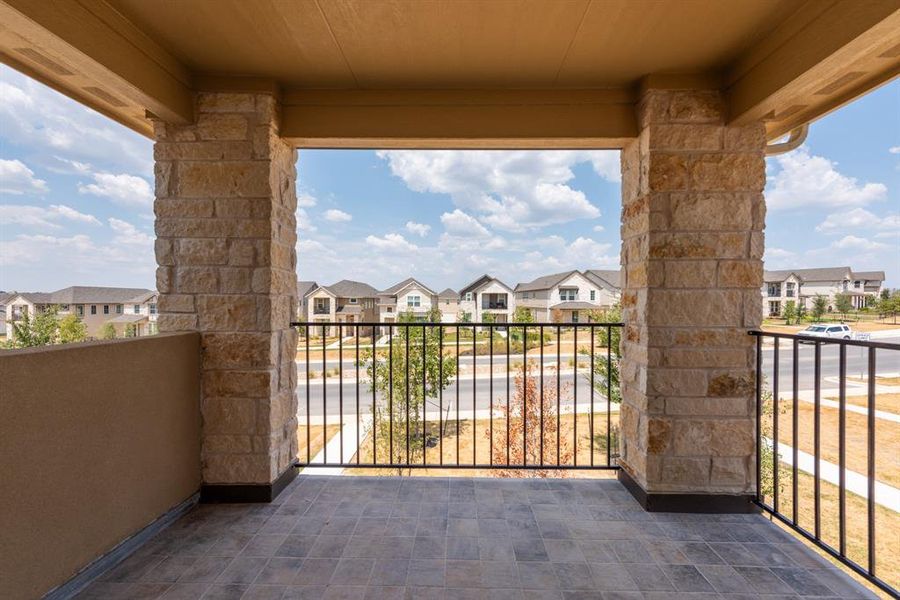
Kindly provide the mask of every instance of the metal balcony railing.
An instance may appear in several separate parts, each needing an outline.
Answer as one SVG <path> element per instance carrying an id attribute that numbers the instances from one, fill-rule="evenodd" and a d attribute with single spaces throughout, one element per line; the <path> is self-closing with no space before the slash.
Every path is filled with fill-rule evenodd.
<path id="1" fill-rule="evenodd" d="M 334 323 L 292 323 L 299 331 L 300 466 L 404 469 L 425 468 L 469 468 L 511 470 L 616 469 L 618 452 L 618 352 L 621 323 L 558 324 L 428 323 Z M 333 327 L 338 330 L 337 343 L 311 345 L 317 334 Z"/>
<path id="2" fill-rule="evenodd" d="M 756 338 L 757 504 L 765 511 L 892 596 L 898 598 L 898 588 L 879 576 L 880 563 L 877 554 L 876 503 L 884 504 L 889 495 L 880 490 L 878 478 L 888 474 L 878 468 L 878 459 L 882 452 L 893 452 L 877 448 L 876 433 L 879 428 L 897 427 L 895 423 L 880 418 L 897 416 L 879 411 L 876 390 L 877 367 L 880 359 L 892 374 L 900 363 L 900 344 L 750 331 Z M 865 389 L 865 393 L 850 396 L 852 403 L 848 404 L 848 371 L 853 377 L 853 390 Z M 879 517 L 897 519 L 899 506 L 894 506 Z M 897 470 L 897 457 L 888 455 L 887 468 Z M 782 394 L 785 379 L 789 380 L 790 392 Z M 848 415 L 856 423 L 852 429 L 848 421 Z M 823 386 L 835 386 L 836 390 L 826 391 Z M 833 492 L 836 486 L 836 508 Z"/>
<path id="3" fill-rule="evenodd" d="M 313 310 L 313 314 L 319 315 L 326 314 L 330 314 L 330 307 L 328 306 L 316 306 Z"/>

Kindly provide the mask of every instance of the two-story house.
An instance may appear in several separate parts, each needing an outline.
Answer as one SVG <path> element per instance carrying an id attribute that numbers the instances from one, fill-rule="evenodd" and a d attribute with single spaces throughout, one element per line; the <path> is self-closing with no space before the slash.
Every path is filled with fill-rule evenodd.
<path id="1" fill-rule="evenodd" d="M 157 307 L 158 293 L 150 289 L 134 288 L 73 286 L 47 293 L 40 292 L 14 293 L 6 301 L 5 313 L 7 338 L 12 336 L 14 323 L 21 320 L 26 315 L 32 316 L 55 306 L 60 317 L 73 314 L 85 324 L 88 337 L 97 337 L 101 335 L 103 326 L 107 323 L 112 323 L 119 337 L 128 333 L 138 336 L 156 333 Z"/>
<path id="2" fill-rule="evenodd" d="M 467 322 L 484 322 L 487 314 L 487 319 L 497 323 L 504 323 L 511 322 L 515 307 L 515 295 L 514 290 L 500 280 L 486 274 L 460 289 L 459 295 L 459 320 Z"/>
<path id="3" fill-rule="evenodd" d="M 825 296 L 829 311 L 834 310 L 835 296 L 842 293 L 849 295 L 854 308 L 863 308 L 880 294 L 885 276 L 883 271 L 855 272 L 849 267 L 820 268 L 765 271 L 762 290 L 763 314 L 772 317 L 781 315 L 787 302 L 792 300 L 799 310 L 810 309 L 815 296 Z"/>
<path id="4" fill-rule="evenodd" d="M 455 323 L 459 312 L 459 293 L 449 287 L 438 294 L 438 301 L 441 314 L 441 322 L 446 323 Z"/>
<path id="5" fill-rule="evenodd" d="M 529 282 L 518 284 L 515 289 L 517 307 L 529 308 L 533 321 L 544 322 L 575 323 L 586 322 L 590 311 L 608 307 L 615 303 L 616 299 L 609 289 L 610 283 L 602 284 L 596 275 L 591 276 L 576 270 L 539 277 Z"/>
<path id="6" fill-rule="evenodd" d="M 411 314 L 413 319 L 417 321 L 426 321 L 432 308 L 439 305 L 438 294 L 426 285 L 414 278 L 408 278 L 379 292 L 377 305 L 380 323 L 395 323 L 398 319 L 398 315 L 405 313 Z"/>
<path id="7" fill-rule="evenodd" d="M 377 318 L 376 304 L 379 292 L 367 283 L 349 280 L 342 280 L 329 286 L 312 286 L 304 295 L 304 302 L 307 307 L 306 323 L 344 323 L 375 322 Z M 326 334 L 330 336 L 338 335 L 339 326 L 333 325 L 326 330 Z M 356 329 L 342 328 L 345 336 L 354 335 Z M 368 335 L 368 330 L 360 330 L 360 335 Z M 311 335 L 322 335 L 317 328 Z"/>

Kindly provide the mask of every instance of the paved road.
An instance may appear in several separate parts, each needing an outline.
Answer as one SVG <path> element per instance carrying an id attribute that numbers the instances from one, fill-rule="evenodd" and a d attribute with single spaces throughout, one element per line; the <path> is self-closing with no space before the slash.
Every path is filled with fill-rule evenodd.
<path id="1" fill-rule="evenodd" d="M 490 392 L 490 380 L 486 378 L 475 379 L 474 406 L 476 410 L 488 410 L 490 403 L 490 398 L 494 397 L 494 406 L 498 408 L 506 405 L 506 377 L 495 374 L 493 397 Z M 336 423 L 339 419 L 341 403 L 341 386 L 335 381 L 328 384 L 325 391 L 325 404 L 329 421 L 333 418 Z M 309 385 L 310 407 L 310 417 L 320 417 L 323 413 L 323 387 L 320 380 Z M 356 388 L 355 381 L 345 380 L 343 386 L 343 407 L 346 414 L 356 414 Z M 471 379 L 464 378 L 459 387 L 459 405 L 461 411 L 471 411 L 473 407 L 473 388 Z M 561 406 L 571 406 L 574 391 L 572 374 L 563 374 L 560 381 L 561 387 Z M 367 382 L 360 381 L 360 415 L 371 414 L 372 394 Z M 454 381 L 443 392 L 443 407 L 445 411 L 449 408 L 455 417 L 457 385 Z M 297 392 L 300 422 L 304 422 L 306 415 L 306 386 L 305 379 L 299 381 Z M 590 400 L 590 383 L 579 374 L 578 378 L 577 393 L 579 404 Z M 551 377 L 549 371 L 545 376 L 545 386 L 555 387 L 555 377 Z M 439 399 L 429 399 L 429 411 L 439 408 Z M 510 377 L 510 394 L 515 394 L 514 380 Z M 595 392 L 595 402 L 602 403 L 605 399 Z"/>

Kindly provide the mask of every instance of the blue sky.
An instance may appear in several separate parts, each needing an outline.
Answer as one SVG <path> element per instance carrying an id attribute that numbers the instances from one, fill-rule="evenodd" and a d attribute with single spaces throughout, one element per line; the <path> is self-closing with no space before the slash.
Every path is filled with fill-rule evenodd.
<path id="1" fill-rule="evenodd" d="M 487 271 L 512 284 L 544 274 L 575 268 L 617 268 L 619 260 L 619 160 L 617 152 L 462 152 L 301 150 L 298 165 L 298 276 L 327 284 L 342 278 L 360 279 L 382 288 L 412 274 L 435 288 L 459 287 Z M 71 285 L 154 286 L 152 186 L 152 142 L 6 67 L 0 67 L 0 290 L 52 290 Z M 808 140 L 800 150 L 768 160 L 766 268 L 791 268 L 848 265 L 859 270 L 885 269 L 889 286 L 900 286 L 900 82 L 896 81 L 812 124 Z"/>

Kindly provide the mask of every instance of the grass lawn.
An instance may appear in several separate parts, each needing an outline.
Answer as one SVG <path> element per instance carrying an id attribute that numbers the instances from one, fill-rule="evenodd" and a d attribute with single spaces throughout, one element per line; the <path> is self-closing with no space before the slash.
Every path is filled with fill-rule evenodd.
<path id="1" fill-rule="evenodd" d="M 876 554 L 876 574 L 895 587 L 900 587 L 900 514 L 875 504 Z M 846 513 L 847 557 L 866 567 L 868 561 L 867 516 L 867 503 L 864 498 L 848 492 L 846 496 Z M 820 497 L 821 538 L 837 550 L 839 544 L 839 494 L 838 487 L 822 481 Z M 798 476 L 798 518 L 799 524 L 810 532 L 814 532 L 814 477 L 800 472 Z M 780 472 L 781 482 L 779 511 L 790 519 L 792 514 L 792 474 L 790 468 L 783 466 Z M 864 580 L 846 569 L 851 576 L 865 584 Z M 882 592 L 878 592 L 881 597 L 888 597 Z M 878 589 L 867 584 L 874 592 Z M 840 563 L 826 556 L 831 562 Z"/>
<path id="2" fill-rule="evenodd" d="M 446 423 L 442 446 L 444 464 L 455 464 L 459 455 L 460 468 L 417 469 L 411 473 L 417 476 L 472 476 L 471 469 L 465 469 L 465 464 L 473 464 L 473 448 L 475 463 L 487 465 L 490 461 L 490 437 L 491 421 L 487 419 L 476 420 L 473 432 L 471 419 L 461 419 L 457 430 L 455 418 L 451 411 L 451 419 Z M 574 443 L 569 446 L 570 459 L 562 464 L 573 464 L 572 458 L 577 458 L 577 465 L 589 465 L 591 456 L 590 415 L 579 413 L 577 421 L 577 457 Z M 594 416 L 594 465 L 607 465 L 606 448 L 607 417 L 605 412 L 596 412 Z M 502 463 L 505 459 L 506 437 L 506 420 L 496 416 L 493 420 L 493 440 L 495 463 Z M 556 435 L 547 430 L 545 436 L 544 464 L 556 464 Z M 574 440 L 576 428 L 574 414 L 563 415 L 560 431 L 560 440 Z M 431 464 L 439 464 L 441 456 L 441 444 L 436 440 L 433 447 L 426 448 L 426 461 Z M 372 436 L 368 433 L 361 445 L 361 462 L 372 462 Z M 347 469 L 348 474 L 369 475 L 382 474 L 396 474 L 396 469 Z M 597 471 L 565 471 L 570 477 L 609 477 L 611 472 Z M 379 433 L 378 462 L 387 462 L 388 444 L 383 442 Z M 425 426 L 429 436 L 438 439 L 439 425 L 438 421 L 428 421 Z M 476 472 L 478 476 L 499 476 L 502 470 L 492 471 L 488 470 Z M 510 420 L 511 431 L 517 430 L 520 419 Z M 610 417 L 614 428 L 618 421 L 618 414 L 614 413 Z M 395 455 L 395 461 L 406 459 Z M 560 455 L 567 455 L 564 448 Z M 417 462 L 423 460 L 420 453 Z M 460 450 L 457 456 L 457 442 Z M 533 426 L 529 419 L 529 429 Z M 539 427 L 539 422 L 533 425 Z"/>
<path id="3" fill-rule="evenodd" d="M 900 415 L 900 393 L 881 393 L 876 395 L 876 410 L 879 410 L 895 414 Z M 847 396 L 847 403 L 859 406 L 868 407 L 868 396 Z M 836 401 L 839 399 L 835 397 L 830 399 Z"/>
<path id="4" fill-rule="evenodd" d="M 876 418 L 876 479 L 893 486 L 900 486 L 900 469 L 898 469 L 898 457 L 900 457 L 900 424 Z M 863 474 L 867 473 L 867 416 L 847 411 L 846 416 L 846 450 L 847 468 Z M 821 458 L 835 464 L 839 463 L 838 408 L 821 407 L 820 430 Z M 814 405 L 800 401 L 799 406 L 799 450 L 812 454 L 814 449 Z M 779 416 L 779 439 L 781 443 L 792 445 L 792 408 L 789 401 L 780 403 L 784 410 Z"/>
<path id="5" fill-rule="evenodd" d="M 319 452 L 324 446 L 324 444 L 340 431 L 340 426 L 336 424 L 327 425 L 326 427 L 319 425 L 313 425 L 309 428 L 310 444 L 309 443 L 310 452 L 307 454 L 307 428 L 305 423 L 298 426 L 297 438 L 298 440 L 298 459 L 302 462 L 307 462 Z"/>

